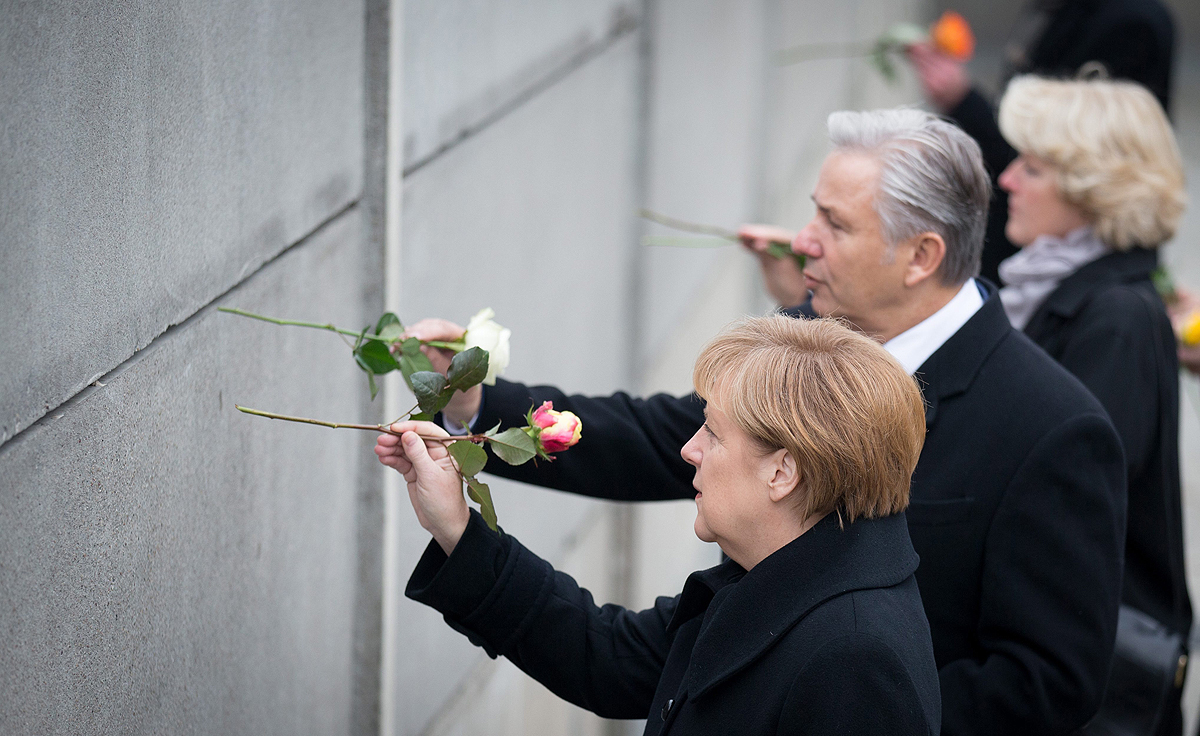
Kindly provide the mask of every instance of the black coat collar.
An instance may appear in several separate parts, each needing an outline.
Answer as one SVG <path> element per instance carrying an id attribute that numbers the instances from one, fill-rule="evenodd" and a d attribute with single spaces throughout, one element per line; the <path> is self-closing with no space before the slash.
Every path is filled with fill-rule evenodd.
<path id="1" fill-rule="evenodd" d="M 996 287 L 986 280 L 976 278 L 977 283 L 983 286 L 987 293 L 983 305 L 965 324 L 928 358 L 914 374 L 921 384 L 926 405 L 926 424 L 928 429 L 935 422 L 940 401 L 965 392 L 970 386 L 983 365 L 1002 340 L 1012 333 L 1011 325 L 1000 301 Z"/>
<path id="2" fill-rule="evenodd" d="M 906 519 L 903 513 L 872 520 L 860 519 L 839 529 L 839 515 L 832 512 L 805 533 L 746 572 L 733 561 L 690 575 L 667 631 L 672 631 L 704 610 L 704 617 L 690 660 L 686 688 L 690 698 L 697 698 L 759 658 L 815 607 L 833 597 L 850 591 L 893 586 L 902 582 L 916 571 L 918 559 L 909 539 Z"/>
<path id="3" fill-rule="evenodd" d="M 1026 334 L 1035 335 L 1040 331 L 1040 326 L 1052 315 L 1069 319 L 1075 316 L 1097 289 L 1109 285 L 1147 280 L 1158 265 L 1158 254 L 1156 250 L 1141 248 L 1134 248 L 1128 251 L 1115 251 L 1085 265 L 1062 281 L 1035 313 L 1025 328 Z"/>

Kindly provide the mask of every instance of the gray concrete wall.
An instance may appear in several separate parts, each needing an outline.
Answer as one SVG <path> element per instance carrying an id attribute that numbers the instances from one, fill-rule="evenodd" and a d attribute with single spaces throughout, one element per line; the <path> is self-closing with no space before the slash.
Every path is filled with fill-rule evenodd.
<path id="1" fill-rule="evenodd" d="M 364 9 L 361 2 L 216 3 L 11 3 L 0 22 L 0 150 L 0 341 L 0 621 L 0 733 L 337 733 L 350 731 L 356 710 L 378 708 L 378 693 L 354 708 L 363 656 L 378 666 L 378 651 L 356 651 L 361 561 L 379 550 L 359 549 L 360 492 L 377 481 L 361 437 L 256 419 L 234 411 L 234 402 L 312 416 L 359 418 L 366 386 L 343 344 L 330 334 L 275 327 L 214 312 L 217 304 L 357 326 L 375 315 L 365 306 L 381 275 L 370 267 L 362 213 L 364 130 Z"/>

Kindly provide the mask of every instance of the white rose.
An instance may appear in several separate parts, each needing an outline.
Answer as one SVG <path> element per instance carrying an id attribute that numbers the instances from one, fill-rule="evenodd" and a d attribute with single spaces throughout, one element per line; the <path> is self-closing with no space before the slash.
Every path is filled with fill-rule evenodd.
<path id="1" fill-rule="evenodd" d="M 512 331 L 497 324 L 494 320 L 494 311 L 490 308 L 485 308 L 472 317 L 467 326 L 464 337 L 465 349 L 480 347 L 489 353 L 488 374 L 482 382 L 487 385 L 495 385 L 497 375 L 503 372 L 510 360 L 510 350 L 509 341 Z"/>

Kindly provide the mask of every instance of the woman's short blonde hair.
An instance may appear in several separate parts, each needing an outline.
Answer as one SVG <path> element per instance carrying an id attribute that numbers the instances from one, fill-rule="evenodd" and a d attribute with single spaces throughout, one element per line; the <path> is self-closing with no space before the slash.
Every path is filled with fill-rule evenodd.
<path id="1" fill-rule="evenodd" d="M 899 512 L 907 507 L 911 478 L 923 445 L 925 430 L 923 399 L 914 379 L 877 343 L 833 319 L 797 319 L 776 315 L 745 320 L 728 327 L 705 348 L 695 364 L 693 379 L 696 393 L 719 409 L 767 453 L 783 448 L 795 459 L 801 475 L 798 491 L 800 518 L 838 511 L 850 522 L 859 517 L 874 518 Z"/>
<path id="2" fill-rule="evenodd" d="M 1135 83 L 1102 79 L 1060 80 L 1023 76 L 1012 79 L 999 106 L 1000 131 L 1017 150 L 1047 161 L 1059 170 L 1059 189 L 1064 199 L 1081 210 L 1102 242 L 1122 250 L 1135 246 L 1156 247 L 1173 236 L 1186 205 L 1183 165 L 1175 137 L 1161 105 L 1149 91 Z"/>

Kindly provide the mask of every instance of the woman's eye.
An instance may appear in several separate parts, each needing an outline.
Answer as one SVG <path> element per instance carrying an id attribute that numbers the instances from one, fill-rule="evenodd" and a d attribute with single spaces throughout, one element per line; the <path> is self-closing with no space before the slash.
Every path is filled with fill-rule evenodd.
<path id="1" fill-rule="evenodd" d="M 703 426 L 703 428 L 707 434 L 714 439 L 716 439 L 716 435 L 708 424 L 707 421 Z"/>

